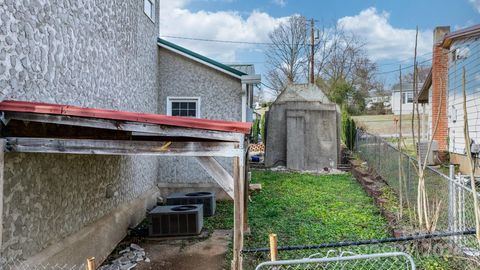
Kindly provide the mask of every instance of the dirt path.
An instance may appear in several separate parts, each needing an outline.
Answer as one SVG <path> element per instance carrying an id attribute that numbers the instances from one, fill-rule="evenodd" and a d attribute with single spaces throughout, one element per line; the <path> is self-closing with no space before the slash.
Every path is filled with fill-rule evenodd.
<path id="1" fill-rule="evenodd" d="M 224 269 L 225 259 L 226 253 L 228 249 L 228 244 L 231 237 L 231 231 L 218 230 L 213 232 L 209 238 L 202 240 L 164 240 L 160 241 L 156 240 L 150 240 L 142 243 L 141 246 L 145 249 L 147 257 L 152 261 L 150 263 L 142 262 L 134 269 L 136 270 L 159 269 L 171 270 L 179 270 L 204 269 L 219 270 Z"/>

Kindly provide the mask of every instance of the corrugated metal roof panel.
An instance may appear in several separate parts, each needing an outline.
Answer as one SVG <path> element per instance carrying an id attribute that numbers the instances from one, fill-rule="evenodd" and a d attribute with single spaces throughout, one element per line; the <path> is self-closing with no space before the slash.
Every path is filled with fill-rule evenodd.
<path id="1" fill-rule="evenodd" d="M 8 100 L 0 102 L 0 111 L 22 112 L 44 114 L 62 115 L 82 117 L 106 119 L 124 121 L 129 121 L 154 124 L 190 128 L 248 134 L 250 133 L 251 123 L 213 120 L 185 117 L 168 116 L 164 115 L 143 113 L 101 109 L 79 107 L 75 106 L 23 101 L 16 101 Z"/>

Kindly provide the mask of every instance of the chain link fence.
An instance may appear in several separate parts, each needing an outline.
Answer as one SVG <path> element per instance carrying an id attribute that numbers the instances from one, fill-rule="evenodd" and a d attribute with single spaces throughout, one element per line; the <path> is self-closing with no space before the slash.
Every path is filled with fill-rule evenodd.
<path id="1" fill-rule="evenodd" d="M 416 268 L 412 257 L 408 254 L 400 252 L 394 252 L 360 255 L 356 255 L 349 252 L 343 252 L 337 256 L 336 252 L 332 250 L 324 257 L 318 258 L 318 254 L 313 254 L 308 258 L 293 260 L 284 260 L 260 263 L 255 270 L 262 270 L 303 269 L 369 269 L 406 269 L 415 270 Z"/>
<path id="2" fill-rule="evenodd" d="M 37 264 L 33 265 L 21 260 L 13 259 L 8 260 L 0 258 L 0 270 L 83 270 L 87 269 L 85 264 L 79 265 L 68 265 L 48 264 Z"/>
<path id="3" fill-rule="evenodd" d="M 268 262 L 270 258 L 270 250 L 266 248 L 259 248 L 245 249 L 242 251 L 244 270 L 257 269 L 350 269 L 367 270 L 390 269 L 418 269 L 437 270 L 448 269 L 469 270 L 480 269 L 480 255 L 478 249 L 462 247 L 456 244 L 452 239 L 461 238 L 466 242 L 476 243 L 475 231 L 466 231 L 464 232 L 440 232 L 431 234 L 406 236 L 397 238 L 377 239 L 353 242 L 340 242 L 306 246 L 286 246 L 278 248 L 278 263 Z M 413 264 L 404 256 L 387 256 L 387 254 L 406 254 L 412 258 Z M 345 255 L 350 256 L 346 261 Z M 310 260 L 314 258 L 324 260 Z"/>
<path id="4" fill-rule="evenodd" d="M 417 195 L 419 179 L 418 174 L 418 163 L 416 159 L 400 151 L 390 143 L 379 137 L 360 130 L 357 131 L 356 150 L 361 160 L 366 161 L 369 168 L 382 177 L 393 191 L 398 202 L 397 212 L 398 222 L 401 230 L 408 234 L 418 232 L 416 212 L 417 204 Z M 475 227 L 475 219 L 473 193 L 470 188 L 470 178 L 462 175 L 455 175 L 451 171 L 448 176 L 436 169 L 427 166 L 424 173 L 427 203 L 431 213 L 438 212 L 438 217 L 433 227 L 435 231 L 459 231 Z"/>
<path id="5" fill-rule="evenodd" d="M 424 173 L 427 205 L 431 213 L 437 213 L 431 231 L 426 231 L 418 226 L 418 221 L 416 216 L 418 181 L 417 159 L 399 151 L 392 144 L 377 136 L 358 130 L 356 140 L 356 155 L 366 163 L 365 169 L 369 172 L 380 176 L 382 180 L 375 179 L 375 181 L 384 181 L 385 194 L 390 194 L 390 205 L 388 211 L 394 212 L 396 219 L 395 230 L 401 232 L 397 237 L 385 239 L 377 239 L 353 242 L 342 242 L 305 246 L 286 246 L 278 248 L 278 262 L 269 262 L 269 248 L 251 248 L 242 250 L 244 269 L 356 269 L 365 270 L 388 269 L 429 269 L 433 270 L 450 269 L 480 269 L 480 246 L 475 235 L 475 221 L 473 197 L 468 176 L 453 175 L 452 171 L 448 176 L 438 170 L 427 166 Z M 402 256 L 389 256 L 393 254 L 402 254 Z M 413 263 L 407 258 L 412 257 Z"/>

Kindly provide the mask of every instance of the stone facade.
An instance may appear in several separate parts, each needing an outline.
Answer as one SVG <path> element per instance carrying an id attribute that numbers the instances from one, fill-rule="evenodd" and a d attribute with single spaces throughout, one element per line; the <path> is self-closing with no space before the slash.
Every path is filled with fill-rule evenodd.
<path id="1" fill-rule="evenodd" d="M 167 114 L 167 97 L 201 97 L 200 109 L 202 118 L 232 121 L 241 121 L 242 88 L 240 80 L 202 64 L 189 59 L 186 57 L 161 47 L 160 52 L 160 80 L 159 105 L 158 110 L 160 114 Z M 173 183 L 210 183 L 214 184 L 214 181 L 202 167 L 192 157 L 161 157 L 159 164 L 159 181 Z M 227 170 L 232 171 L 232 163 L 231 158 L 217 158 Z"/>
<path id="2" fill-rule="evenodd" d="M 28 0 L 22 1 L 0 0 L 0 98 L 76 105 L 90 107 L 157 113 L 159 108 L 159 50 L 157 45 L 158 23 L 153 22 L 143 13 L 143 0 L 111 1 L 62 1 Z M 1 255 L 7 258 L 28 259 L 50 245 L 92 223 L 119 206 L 141 196 L 156 184 L 157 178 L 158 159 L 154 157 L 122 157 L 26 154 L 6 154 L 5 169 L 4 228 Z M 155 13 L 159 15 L 157 2 Z"/>

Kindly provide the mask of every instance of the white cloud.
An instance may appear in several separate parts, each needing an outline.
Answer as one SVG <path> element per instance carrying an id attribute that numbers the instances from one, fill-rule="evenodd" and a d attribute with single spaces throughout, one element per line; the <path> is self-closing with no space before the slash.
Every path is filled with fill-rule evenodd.
<path id="1" fill-rule="evenodd" d="M 371 7 L 362 11 L 358 15 L 352 16 L 347 16 L 340 19 L 337 22 L 344 30 L 353 32 L 366 43 L 365 47 L 370 57 L 374 60 L 378 60 L 393 59 L 398 60 L 408 58 L 413 56 L 415 40 L 415 29 L 394 28 L 389 21 L 389 13 L 385 12 L 378 12 L 375 8 Z M 431 51 L 432 47 L 432 30 L 419 31 L 418 44 L 418 55 L 422 55 Z"/>
<path id="2" fill-rule="evenodd" d="M 480 0 L 469 0 L 469 1 L 480 14 Z"/>
<path id="3" fill-rule="evenodd" d="M 277 5 L 281 7 L 285 7 L 287 3 L 287 0 L 273 0 L 272 2 Z"/>
<path id="4" fill-rule="evenodd" d="M 176 36 L 207 39 L 258 42 L 268 42 L 268 35 L 280 22 L 285 21 L 288 17 L 275 18 L 264 12 L 258 11 L 253 11 L 245 17 L 242 17 L 240 13 L 233 11 L 224 11 L 210 12 L 201 10 L 192 13 L 187 7 L 189 0 L 162 0 L 160 6 L 160 36 Z M 236 54 L 241 50 L 253 50 L 256 46 L 245 44 L 232 44 L 174 39 L 169 40 L 200 53 L 224 62 L 232 62 L 237 61 Z"/>

